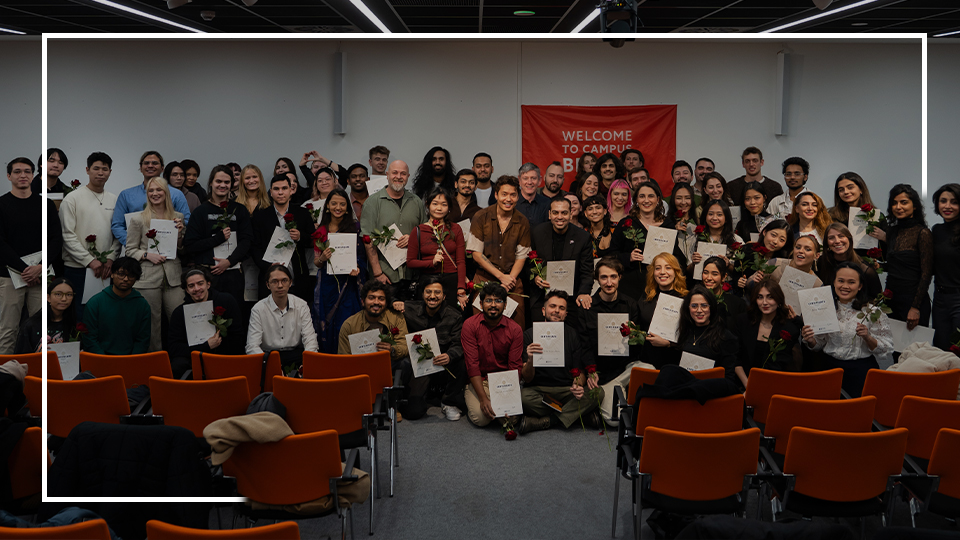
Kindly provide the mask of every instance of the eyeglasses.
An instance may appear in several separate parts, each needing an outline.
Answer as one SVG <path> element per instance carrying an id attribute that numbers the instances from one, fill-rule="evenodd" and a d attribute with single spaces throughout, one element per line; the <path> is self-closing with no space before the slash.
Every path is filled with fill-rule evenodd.
<path id="1" fill-rule="evenodd" d="M 710 307 L 708 303 L 698 304 L 691 303 L 689 307 L 690 307 L 690 309 L 694 311 L 709 310 Z"/>
<path id="2" fill-rule="evenodd" d="M 500 305 L 505 303 L 506 302 L 502 299 L 498 298 L 485 298 L 482 302 L 485 304 L 493 304 Z"/>
<path id="3" fill-rule="evenodd" d="M 283 279 L 273 279 L 269 281 L 268 280 L 268 285 L 275 286 L 285 286 L 290 284 L 290 279 L 286 278 L 281 278 Z"/>
<path id="4" fill-rule="evenodd" d="M 58 299 L 65 299 L 63 298 L 71 299 L 75 297 L 75 293 L 71 292 L 64 292 L 56 291 L 51 293 L 51 297 Z"/>
<path id="5" fill-rule="evenodd" d="M 123 271 L 120 271 L 113 274 L 120 280 L 130 279 L 135 281 L 136 277 Z"/>

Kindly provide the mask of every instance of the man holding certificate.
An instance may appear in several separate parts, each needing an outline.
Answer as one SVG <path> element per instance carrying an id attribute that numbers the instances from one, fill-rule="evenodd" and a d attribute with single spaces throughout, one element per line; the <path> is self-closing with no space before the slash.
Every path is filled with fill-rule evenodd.
<path id="1" fill-rule="evenodd" d="M 511 319 L 503 316 L 508 291 L 499 283 L 487 283 L 480 292 L 480 296 L 483 312 L 467 319 L 463 324 L 461 336 L 467 374 L 470 382 L 465 391 L 465 399 L 470 421 L 480 427 L 486 426 L 497 416 L 491 402 L 487 375 L 493 373 L 514 370 L 519 374 L 522 368 L 523 332 L 520 326 Z M 510 420 L 501 417 L 500 422 L 505 425 L 514 423 Z"/>
<path id="2" fill-rule="evenodd" d="M 315 231 L 313 219 L 308 210 L 298 205 L 291 205 L 290 201 L 293 194 L 289 177 L 282 173 L 274 176 L 271 181 L 269 190 L 273 205 L 255 211 L 251 219 L 251 225 L 253 232 L 253 244 L 250 252 L 254 261 L 260 269 L 260 275 L 264 276 L 273 264 L 284 264 L 290 271 L 292 284 L 289 292 L 308 302 L 313 302 L 313 284 L 305 258 L 305 251 L 312 248 L 312 236 Z M 258 290 L 258 297 L 263 298 L 269 294 L 266 280 L 261 280 Z M 276 260 L 281 253 L 285 255 L 284 260 Z M 291 246 L 283 246 L 290 242 Z"/>
<path id="3" fill-rule="evenodd" d="M 580 340 L 575 329 L 565 324 L 568 296 L 565 291 L 549 291 L 542 307 L 542 315 L 546 322 L 533 324 L 533 328 L 524 331 L 525 354 L 522 375 L 525 385 L 521 392 L 523 408 L 525 415 L 520 432 L 544 429 L 560 425 L 567 429 L 581 417 L 592 427 L 600 427 L 599 415 L 595 409 L 598 405 L 598 399 L 585 399 L 583 353 Z M 571 373 L 572 368 L 581 372 L 575 379 Z M 603 400 L 603 390 L 600 388 L 599 402 Z"/>
<path id="4" fill-rule="evenodd" d="M 171 316 L 170 323 L 168 350 L 174 377 L 178 379 L 191 367 L 191 352 L 196 351 L 227 355 L 239 355 L 244 353 L 244 326 L 240 323 L 242 315 L 236 301 L 232 295 L 212 289 L 210 271 L 202 267 L 198 267 L 185 272 L 182 279 L 182 286 L 185 293 L 184 303 L 176 308 Z M 227 327 L 225 335 L 214 322 Z M 190 317 L 186 317 L 186 311 L 190 312 Z"/>
<path id="5" fill-rule="evenodd" d="M 568 306 L 576 321 L 576 306 L 589 310 L 591 303 L 590 291 L 593 283 L 593 274 L 592 270 L 593 250 L 590 235 L 582 229 L 570 226 L 571 203 L 568 199 L 559 197 L 551 200 L 548 215 L 549 222 L 540 224 L 533 228 L 531 234 L 532 248 L 543 261 L 546 274 L 545 280 L 537 276 L 533 280 L 535 287 L 531 293 L 531 311 L 533 320 L 540 320 L 544 299 L 544 295 L 547 290 L 564 290 L 571 298 L 576 296 L 576 302 Z"/>
<path id="6" fill-rule="evenodd" d="M 360 290 L 362 310 L 347 319 L 340 328 L 338 354 L 359 354 L 378 351 L 390 351 L 393 370 L 402 369 L 405 384 L 411 375 L 408 359 L 408 349 L 404 338 L 407 333 L 406 323 L 403 316 L 391 309 L 392 303 L 389 286 L 376 280 L 368 280 Z M 349 335 L 372 331 L 376 331 L 380 337 L 391 336 L 387 341 L 380 340 L 373 345 L 372 350 L 355 351 L 351 346 Z"/>
<path id="7" fill-rule="evenodd" d="M 598 292 L 591 298 L 591 307 L 580 311 L 579 325 L 584 341 L 583 348 L 583 363 L 587 365 L 596 364 L 599 375 L 599 385 L 605 384 L 624 371 L 627 364 L 639 358 L 639 346 L 624 345 L 624 339 L 620 332 L 620 325 L 629 321 L 638 321 L 640 317 L 638 305 L 633 299 L 618 292 L 623 271 L 623 264 L 614 257 L 604 257 L 597 263 L 594 275 L 600 286 Z"/>

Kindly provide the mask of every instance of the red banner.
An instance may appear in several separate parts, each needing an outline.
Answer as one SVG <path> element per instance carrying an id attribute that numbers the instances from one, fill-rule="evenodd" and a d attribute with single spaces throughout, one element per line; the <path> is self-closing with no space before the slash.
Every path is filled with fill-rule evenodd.
<path id="1" fill-rule="evenodd" d="M 580 156 L 585 152 L 592 152 L 598 157 L 607 152 L 619 155 L 628 148 L 637 149 L 643 154 L 646 168 L 661 187 L 665 197 L 670 195 L 673 185 L 671 170 L 676 154 L 677 105 L 622 106 L 543 106 L 523 105 L 522 110 L 522 161 L 536 163 L 543 171 L 552 161 L 561 161 L 564 165 L 564 189 L 574 180 Z"/>

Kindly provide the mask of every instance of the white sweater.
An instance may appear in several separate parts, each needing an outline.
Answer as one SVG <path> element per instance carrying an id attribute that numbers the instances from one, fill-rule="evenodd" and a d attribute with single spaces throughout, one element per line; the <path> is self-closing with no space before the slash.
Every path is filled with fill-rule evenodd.
<path id="1" fill-rule="evenodd" d="M 88 249 L 89 244 L 85 240 L 88 235 L 96 235 L 96 249 L 101 252 L 109 250 L 114 250 L 106 257 L 111 260 L 117 260 L 121 247 L 119 241 L 115 239 L 111 231 L 111 222 L 118 195 L 105 191 L 97 195 L 85 185 L 64 196 L 59 210 L 63 240 L 63 257 L 65 266 L 82 269 L 95 259 Z"/>

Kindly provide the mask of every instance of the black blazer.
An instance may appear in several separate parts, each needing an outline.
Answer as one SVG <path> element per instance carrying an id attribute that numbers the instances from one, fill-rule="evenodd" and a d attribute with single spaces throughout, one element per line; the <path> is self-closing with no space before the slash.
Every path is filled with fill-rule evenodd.
<path id="1" fill-rule="evenodd" d="M 253 231 L 253 244 L 250 254 L 262 273 L 266 271 L 272 263 L 263 260 L 270 240 L 277 226 L 284 226 L 277 217 L 275 208 L 271 205 L 265 208 L 255 211 L 251 219 L 251 224 Z M 291 202 L 286 212 L 293 214 L 297 229 L 300 233 L 300 239 L 296 244 L 296 251 L 292 260 L 293 272 L 296 280 L 308 272 L 308 267 L 304 254 L 304 250 L 312 247 L 312 236 L 315 230 L 314 222 L 308 210 L 295 205 Z"/>
<path id="2" fill-rule="evenodd" d="M 734 317 L 736 330 L 740 344 L 739 364 L 748 375 L 751 368 L 756 367 L 778 371 L 799 372 L 801 366 L 796 364 L 793 354 L 794 347 L 799 343 L 800 331 L 803 323 L 799 317 L 782 323 L 773 322 L 770 339 L 776 340 L 780 338 L 780 332 L 785 330 L 791 334 L 792 340 L 788 343 L 786 348 L 778 353 L 777 357 L 763 366 L 767 354 L 759 355 L 757 349 L 757 336 L 759 329 L 759 323 L 751 323 L 746 312 Z"/>
<path id="3" fill-rule="evenodd" d="M 575 286 L 574 297 L 584 294 L 590 295 L 593 283 L 593 249 L 591 239 L 587 232 L 573 225 L 568 225 L 567 230 L 564 234 L 563 249 L 561 253 L 553 254 L 553 227 L 551 222 L 545 222 L 533 227 L 531 233 L 532 249 L 545 261 L 554 261 L 573 260 L 577 261 L 575 279 Z M 531 285 L 531 304 L 537 304 L 542 302 L 545 295 L 544 289 Z"/>

